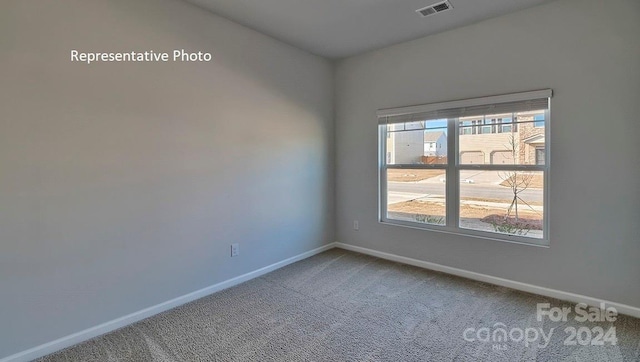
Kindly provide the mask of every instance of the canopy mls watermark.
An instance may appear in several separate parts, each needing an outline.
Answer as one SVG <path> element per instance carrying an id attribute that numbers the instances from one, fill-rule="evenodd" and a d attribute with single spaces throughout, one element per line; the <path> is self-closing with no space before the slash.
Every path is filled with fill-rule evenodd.
<path id="1" fill-rule="evenodd" d="M 467 328 L 463 331 L 462 336 L 465 341 L 471 343 L 489 343 L 493 351 L 503 351 L 517 344 L 522 344 L 527 348 L 545 349 L 554 338 L 565 346 L 616 346 L 618 342 L 615 323 L 619 314 L 614 307 L 606 306 L 603 301 L 598 307 L 579 303 L 571 307 L 567 306 L 552 307 L 550 303 L 536 303 L 536 319 L 537 323 L 525 322 L 521 325 L 510 326 L 498 321 L 487 326 L 475 326 Z"/>
<path id="2" fill-rule="evenodd" d="M 199 51 L 195 52 L 188 52 L 184 49 L 174 49 L 171 53 L 165 52 L 158 52 L 150 50 L 140 52 L 136 51 L 122 52 L 83 52 L 73 49 L 70 52 L 70 58 L 71 62 L 77 62 L 89 64 L 97 62 L 187 62 L 208 62 L 212 60 L 212 53 Z"/>

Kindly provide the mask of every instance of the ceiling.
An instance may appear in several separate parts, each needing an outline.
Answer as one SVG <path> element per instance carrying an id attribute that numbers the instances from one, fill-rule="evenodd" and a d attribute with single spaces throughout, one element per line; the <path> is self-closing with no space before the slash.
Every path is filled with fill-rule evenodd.
<path id="1" fill-rule="evenodd" d="M 312 53 L 332 59 L 341 58 L 455 28 L 550 1 L 551 0 L 449 0 L 454 9 L 423 18 L 414 11 L 440 1 L 438 0 L 186 0 L 219 15 Z"/>

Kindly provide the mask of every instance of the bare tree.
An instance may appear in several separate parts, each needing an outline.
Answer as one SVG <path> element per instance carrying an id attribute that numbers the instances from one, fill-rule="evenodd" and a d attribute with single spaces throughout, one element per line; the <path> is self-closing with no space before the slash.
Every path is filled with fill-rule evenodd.
<path id="1" fill-rule="evenodd" d="M 520 197 L 520 193 L 528 189 L 532 182 L 534 174 L 530 172 L 518 171 L 508 171 L 504 172 L 498 172 L 499 177 L 504 181 L 511 190 L 513 194 L 513 198 L 505 216 L 505 220 L 510 217 L 513 211 L 516 223 L 519 221 L 519 202 L 521 202 L 533 209 L 529 204 Z M 508 144 L 505 146 L 510 153 L 510 154 L 515 165 L 516 164 L 520 154 L 520 144 L 514 133 L 512 132 L 509 138 Z"/>

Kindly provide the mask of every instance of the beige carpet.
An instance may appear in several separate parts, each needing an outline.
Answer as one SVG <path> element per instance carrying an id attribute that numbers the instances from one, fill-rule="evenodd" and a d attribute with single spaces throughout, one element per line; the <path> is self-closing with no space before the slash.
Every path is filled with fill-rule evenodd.
<path id="1" fill-rule="evenodd" d="M 204 298 L 46 357 L 41 361 L 640 361 L 640 320 L 620 315 L 616 322 L 591 322 L 577 323 L 571 314 L 567 322 L 536 321 L 536 303 L 550 302 L 554 306 L 574 307 L 568 303 L 395 263 L 338 249 L 333 249 L 248 282 Z M 567 327 L 615 328 L 618 343 L 599 346 L 565 345 Z M 547 334 L 554 328 L 550 341 L 545 347 L 542 337 L 526 346 L 516 328 L 526 332 L 526 328 L 535 328 Z M 482 341 L 500 327 L 512 332 L 513 338 L 504 342 Z M 584 343 L 589 341 L 585 330 L 580 341 Z M 535 335 L 529 330 L 530 340 Z"/>

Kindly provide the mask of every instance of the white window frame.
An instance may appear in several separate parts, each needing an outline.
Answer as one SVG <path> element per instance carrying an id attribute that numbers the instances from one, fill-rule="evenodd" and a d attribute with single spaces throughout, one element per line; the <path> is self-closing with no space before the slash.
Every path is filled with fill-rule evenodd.
<path id="1" fill-rule="evenodd" d="M 485 239 L 503 241 L 520 244 L 544 247 L 549 247 L 549 217 L 550 141 L 550 113 L 552 92 L 550 88 L 545 90 L 494 96 L 398 108 L 382 109 L 377 111 L 379 122 L 379 159 L 378 166 L 379 178 L 378 207 L 379 222 L 383 224 L 468 236 Z M 463 165 L 459 163 L 459 151 L 460 123 L 458 118 L 448 118 L 447 127 L 447 164 L 386 165 L 386 148 L 387 126 L 380 120 L 386 117 L 408 115 L 449 109 L 505 103 L 540 98 L 548 98 L 548 106 L 545 112 L 545 165 L 515 165 L 467 164 Z M 543 171 L 543 238 L 536 238 L 463 228 L 459 226 L 460 184 L 460 174 L 462 170 L 511 171 Z M 412 169 L 443 169 L 446 174 L 446 184 L 445 188 L 446 206 L 445 226 L 393 219 L 387 218 L 387 169 Z"/>

